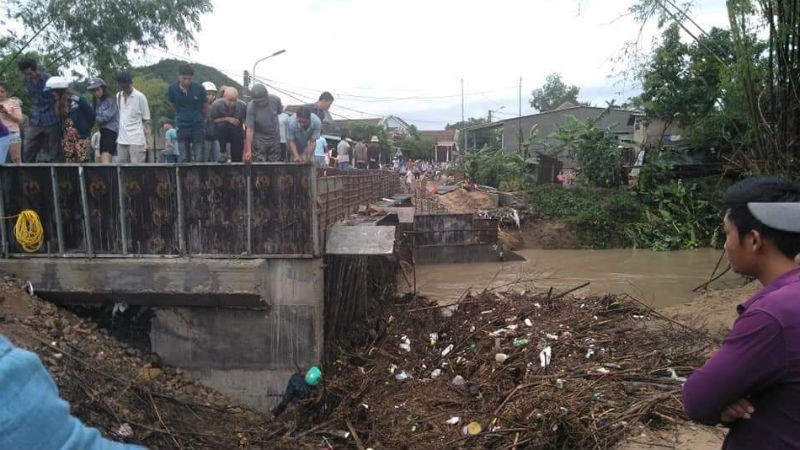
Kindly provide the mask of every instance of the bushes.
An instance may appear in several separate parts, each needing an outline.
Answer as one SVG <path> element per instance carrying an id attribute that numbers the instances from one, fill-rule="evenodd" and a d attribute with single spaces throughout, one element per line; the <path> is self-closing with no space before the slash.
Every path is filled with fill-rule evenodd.
<path id="1" fill-rule="evenodd" d="M 641 193 L 645 209 L 642 220 L 628 225 L 626 232 L 629 242 L 638 247 L 644 247 L 656 250 L 691 249 L 701 247 L 716 247 L 720 244 L 721 224 L 723 214 L 721 196 L 725 189 L 719 185 L 717 176 L 686 181 L 674 180 Z"/>
<path id="2" fill-rule="evenodd" d="M 468 152 L 458 160 L 458 166 L 478 184 L 490 186 L 505 190 L 515 191 L 525 189 L 534 183 L 535 166 L 539 162 L 534 158 L 526 158 L 522 155 L 497 149 L 486 148 Z"/>
<path id="3" fill-rule="evenodd" d="M 548 185 L 537 187 L 531 193 L 529 199 L 531 206 L 547 218 L 562 220 L 575 234 L 582 246 L 589 248 L 625 247 L 629 246 L 659 250 L 691 249 L 701 247 L 715 247 L 719 245 L 722 212 L 720 195 L 724 190 L 716 176 L 686 181 L 673 180 L 646 191 L 636 193 L 625 188 L 601 189 L 583 187 L 565 188 L 560 185 Z"/>
<path id="4" fill-rule="evenodd" d="M 559 185 L 543 185 L 535 188 L 530 194 L 529 201 L 534 208 L 546 217 L 563 220 L 575 234 L 582 246 L 589 248 L 605 248 L 626 245 L 625 225 L 638 220 L 641 215 L 641 206 L 635 196 L 623 188 L 613 189 L 598 189 L 579 187 L 567 189 Z"/>

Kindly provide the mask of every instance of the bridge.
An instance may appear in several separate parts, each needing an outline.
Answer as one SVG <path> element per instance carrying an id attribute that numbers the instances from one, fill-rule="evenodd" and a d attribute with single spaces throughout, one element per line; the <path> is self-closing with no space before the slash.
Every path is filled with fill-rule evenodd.
<path id="1" fill-rule="evenodd" d="M 120 303 L 150 307 L 155 312 L 149 336 L 152 349 L 168 364 L 182 368 L 193 377 L 256 408 L 266 410 L 274 404 L 295 368 L 318 363 L 324 356 L 326 334 L 337 333 L 358 308 L 337 303 L 349 289 L 366 296 L 366 276 L 379 268 L 387 279 L 395 275 L 364 259 L 336 263 L 325 258 L 325 229 L 351 214 L 362 204 L 390 196 L 400 191 L 400 179 L 391 173 L 378 171 L 321 171 L 306 164 L 185 164 L 175 165 L 25 164 L 0 167 L 0 216 L 10 218 L 26 208 L 38 212 L 45 232 L 42 248 L 34 253 L 25 252 L 13 237 L 14 220 L 6 220 L 0 230 L 0 270 L 31 281 L 37 294 L 61 304 L 97 304 Z M 325 270 L 342 270 L 326 283 Z M 362 281 L 348 287 L 348 275 Z M 361 271 L 344 270 L 357 264 Z M 327 308 L 330 323 L 324 323 Z"/>

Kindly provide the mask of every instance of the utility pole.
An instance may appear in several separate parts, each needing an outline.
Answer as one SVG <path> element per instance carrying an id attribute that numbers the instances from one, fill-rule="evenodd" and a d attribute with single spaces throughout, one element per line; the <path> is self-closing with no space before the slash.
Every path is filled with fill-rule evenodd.
<path id="1" fill-rule="evenodd" d="M 488 121 L 490 125 L 492 122 L 492 112 L 494 112 L 490 109 L 488 112 Z"/>
<path id="2" fill-rule="evenodd" d="M 467 135 L 465 118 L 464 97 L 464 81 L 461 77 L 461 90 L 462 104 L 461 106 L 462 124 L 464 135 L 464 152 L 468 151 L 467 150 Z"/>
<path id="3" fill-rule="evenodd" d="M 518 123 L 518 151 L 522 151 L 522 139 L 523 137 L 521 121 L 522 111 L 522 77 L 520 77 L 519 82 L 519 100 Z"/>

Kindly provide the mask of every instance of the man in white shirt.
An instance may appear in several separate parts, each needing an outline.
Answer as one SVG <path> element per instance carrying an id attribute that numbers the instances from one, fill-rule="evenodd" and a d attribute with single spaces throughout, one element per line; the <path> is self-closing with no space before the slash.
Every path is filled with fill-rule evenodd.
<path id="1" fill-rule="evenodd" d="M 119 131 L 117 141 L 117 154 L 119 163 L 147 163 L 147 155 L 150 144 L 150 112 L 147 98 L 139 91 L 133 88 L 131 75 L 121 71 L 116 78 L 121 90 L 116 97 L 119 110 Z"/>

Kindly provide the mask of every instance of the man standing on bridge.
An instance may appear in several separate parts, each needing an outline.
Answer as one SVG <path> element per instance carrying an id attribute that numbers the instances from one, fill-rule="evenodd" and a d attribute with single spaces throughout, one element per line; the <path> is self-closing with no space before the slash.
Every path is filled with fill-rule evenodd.
<path id="1" fill-rule="evenodd" d="M 327 119 L 329 113 L 328 112 L 334 100 L 334 98 L 330 92 L 326 91 L 319 96 L 319 98 L 317 102 L 305 105 L 310 110 L 312 114 L 316 115 L 319 119 L 321 123 L 325 123 Z"/>
<path id="2" fill-rule="evenodd" d="M 149 145 L 150 113 L 148 101 L 144 94 L 134 88 L 132 84 L 132 77 L 126 72 L 121 72 L 116 75 L 116 80 L 121 90 L 116 96 L 119 113 L 119 124 L 117 140 L 117 157 L 119 163 L 145 163 L 147 159 L 147 146 Z"/>
<path id="3" fill-rule="evenodd" d="M 51 92 L 45 91 L 45 85 L 50 75 L 39 68 L 36 60 L 29 58 L 21 58 L 17 64 L 24 77 L 24 86 L 33 104 L 29 127 L 25 132 L 25 138 L 23 156 L 23 161 L 27 163 L 56 161 L 59 154 L 61 127 Z"/>
<path id="4" fill-rule="evenodd" d="M 358 140 L 358 141 L 355 145 L 353 153 L 354 163 L 354 167 L 358 169 L 367 169 L 367 147 L 365 143 L 363 138 Z"/>
<path id="5" fill-rule="evenodd" d="M 321 135 L 321 122 L 317 116 L 310 111 L 307 107 L 303 106 L 290 119 L 287 128 L 287 144 L 292 162 L 311 163 L 316 145 L 317 141 Z"/>
<path id="6" fill-rule="evenodd" d="M 178 74 L 178 81 L 168 87 L 168 99 L 175 112 L 181 162 L 205 162 L 205 123 L 210 107 L 205 89 L 198 83 L 193 82 L 194 70 L 190 64 L 184 64 L 179 67 Z"/>
<path id="7" fill-rule="evenodd" d="M 724 199 L 728 209 L 724 219 L 726 238 L 724 249 L 734 272 L 759 279 L 764 288 L 737 307 L 738 317 L 719 349 L 704 366 L 694 372 L 684 384 L 683 401 L 686 414 L 694 420 L 709 425 L 723 424 L 730 428 L 722 449 L 800 449 L 800 270 L 795 263 L 795 257 L 800 251 L 800 184 L 773 177 L 745 179 L 729 188 Z"/>
<path id="8" fill-rule="evenodd" d="M 251 91 L 252 101 L 247 105 L 245 122 L 246 128 L 244 147 L 244 161 L 248 163 L 252 161 L 259 162 L 281 162 L 285 159 L 281 152 L 280 143 L 279 115 L 283 108 L 280 99 L 276 96 L 269 94 L 267 88 L 261 84 L 256 84 Z"/>

